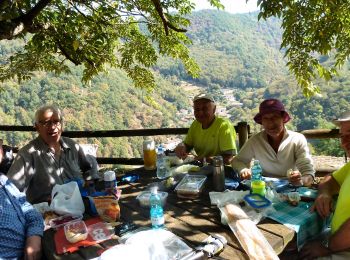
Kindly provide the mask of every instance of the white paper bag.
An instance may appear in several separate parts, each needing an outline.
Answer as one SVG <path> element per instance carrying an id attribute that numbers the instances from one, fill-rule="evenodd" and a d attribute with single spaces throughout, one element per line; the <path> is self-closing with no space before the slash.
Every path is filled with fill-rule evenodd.
<path id="1" fill-rule="evenodd" d="M 57 213 L 62 215 L 66 214 L 75 215 L 83 215 L 85 209 L 83 201 L 77 183 L 73 181 L 62 185 L 56 184 L 53 188 L 51 196 L 51 201 L 50 208 Z"/>

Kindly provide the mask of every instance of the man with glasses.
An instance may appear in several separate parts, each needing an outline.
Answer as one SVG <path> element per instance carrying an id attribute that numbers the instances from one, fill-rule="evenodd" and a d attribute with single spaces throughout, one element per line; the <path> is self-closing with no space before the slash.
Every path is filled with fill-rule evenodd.
<path id="1" fill-rule="evenodd" d="M 205 93 L 201 93 L 194 97 L 193 102 L 194 115 L 196 120 L 192 123 L 190 127 L 184 142 L 179 144 L 175 149 L 176 154 L 179 158 L 184 159 L 187 157 L 189 153 L 193 148 L 197 155 L 196 159 L 201 161 L 205 158 L 207 162 L 211 162 L 213 156 L 222 155 L 225 164 L 230 164 L 236 152 L 236 145 L 235 141 L 236 137 L 236 132 L 229 120 L 215 116 L 216 107 L 214 99 L 211 95 Z"/>
<path id="2" fill-rule="evenodd" d="M 39 136 L 23 147 L 18 153 L 7 175 L 10 180 L 17 186 L 20 191 L 25 191 L 29 202 L 34 203 L 49 201 L 51 197 L 51 193 L 52 189 L 55 184 L 62 184 L 71 180 L 84 179 L 93 179 L 98 178 L 97 165 L 89 162 L 81 147 L 71 139 L 66 137 L 61 136 L 63 129 L 63 120 L 61 111 L 54 106 L 47 105 L 38 109 L 35 115 L 35 127 Z"/>

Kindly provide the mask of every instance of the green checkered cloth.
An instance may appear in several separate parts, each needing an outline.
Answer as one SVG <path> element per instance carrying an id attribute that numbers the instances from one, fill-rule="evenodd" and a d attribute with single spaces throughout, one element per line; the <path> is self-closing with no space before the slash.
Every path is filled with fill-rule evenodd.
<path id="1" fill-rule="evenodd" d="M 301 200 L 297 206 L 292 206 L 286 202 L 282 202 L 273 204 L 273 206 L 276 211 L 272 211 L 266 216 L 278 222 L 287 226 L 295 231 L 297 235 L 297 245 L 299 250 L 303 244 L 319 235 L 329 224 L 329 219 L 324 220 L 315 212 L 310 212 L 310 208 L 314 202 L 302 202 Z"/>

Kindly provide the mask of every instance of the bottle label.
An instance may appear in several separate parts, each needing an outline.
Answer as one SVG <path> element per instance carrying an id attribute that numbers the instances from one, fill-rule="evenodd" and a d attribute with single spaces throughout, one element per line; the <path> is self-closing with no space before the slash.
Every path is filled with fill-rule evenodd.
<path id="1" fill-rule="evenodd" d="M 152 226 L 159 226 L 164 225 L 164 216 L 152 216 L 151 219 Z"/>

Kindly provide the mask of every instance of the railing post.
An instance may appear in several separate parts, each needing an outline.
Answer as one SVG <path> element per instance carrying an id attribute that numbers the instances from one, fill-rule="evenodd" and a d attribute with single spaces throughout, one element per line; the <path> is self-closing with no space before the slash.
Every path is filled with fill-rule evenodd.
<path id="1" fill-rule="evenodd" d="M 247 140 L 249 135 L 248 125 L 247 122 L 238 122 L 237 127 L 237 131 L 239 144 L 239 148 L 241 148 Z"/>

